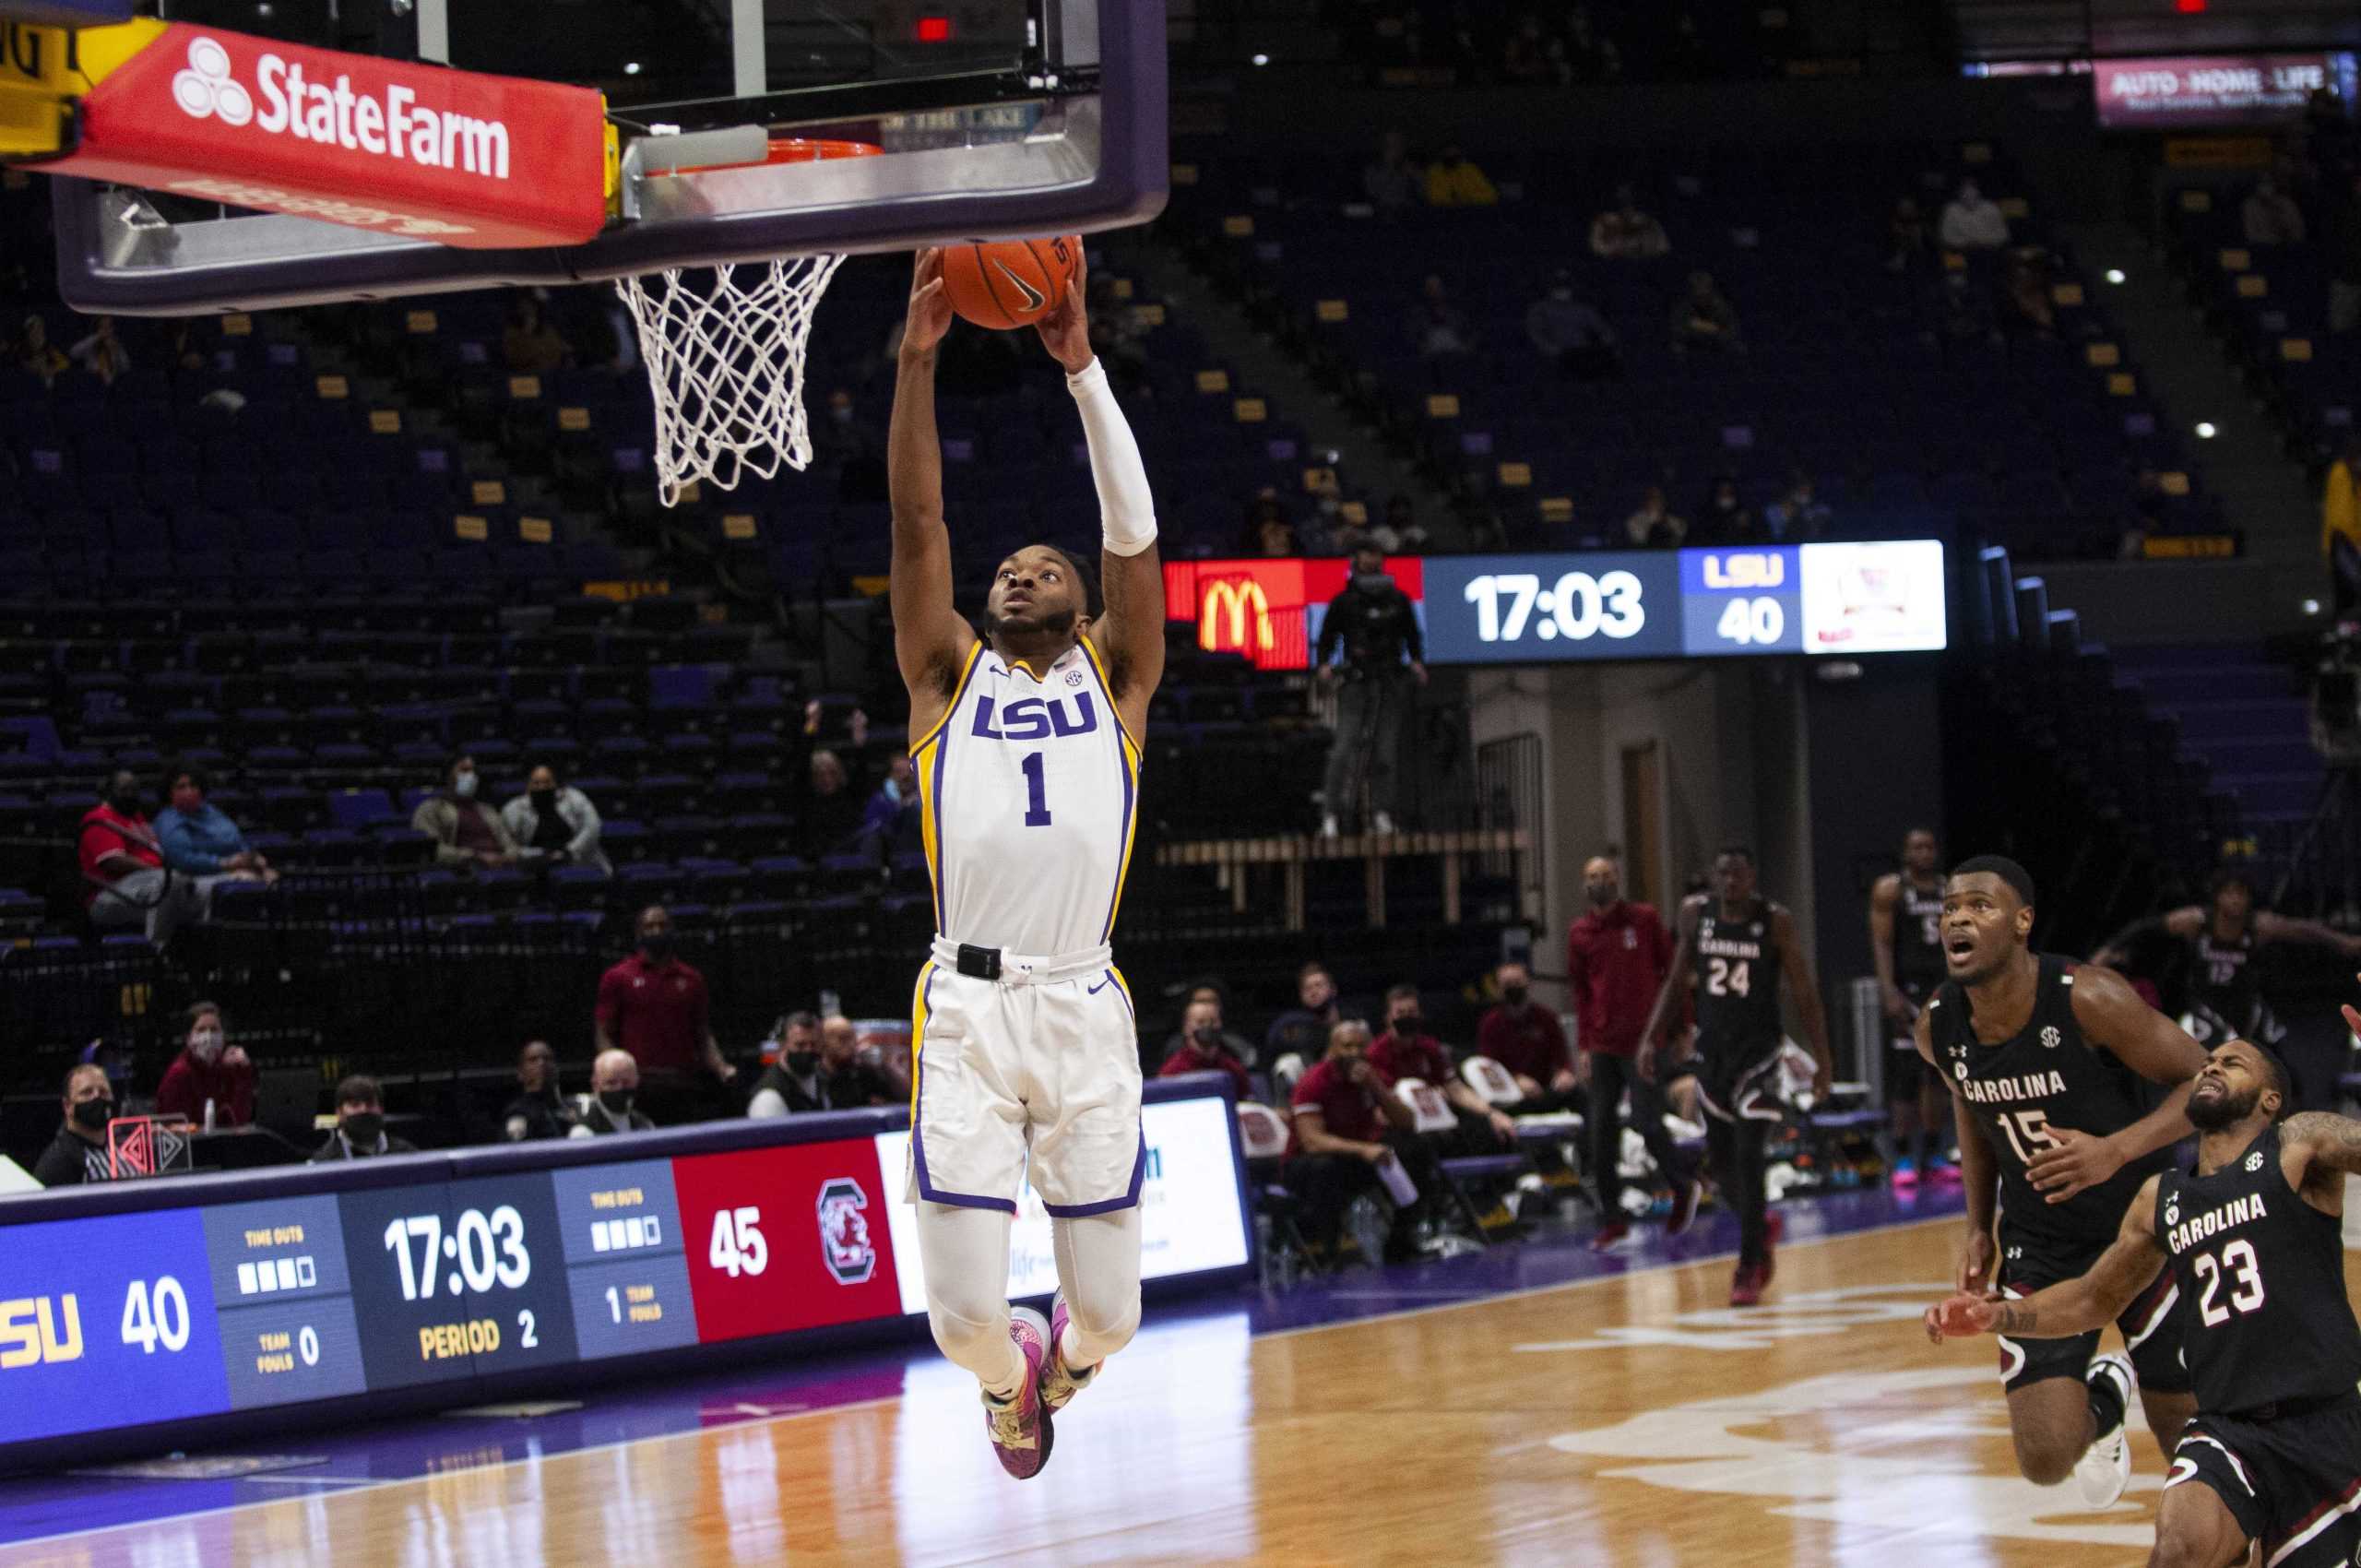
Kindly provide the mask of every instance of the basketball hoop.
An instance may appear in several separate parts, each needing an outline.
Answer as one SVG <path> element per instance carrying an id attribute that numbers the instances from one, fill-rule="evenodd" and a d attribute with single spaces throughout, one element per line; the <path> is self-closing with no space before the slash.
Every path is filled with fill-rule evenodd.
<path id="1" fill-rule="evenodd" d="M 703 480 L 730 490 L 750 472 L 769 479 L 782 464 L 801 471 L 813 456 L 801 388 L 807 341 L 818 303 L 844 256 L 822 253 L 706 268 L 670 268 L 620 279 L 615 288 L 633 314 L 657 414 L 655 453 L 660 503 L 673 506 L 685 486 Z M 846 141 L 774 137 L 762 162 L 778 164 L 880 155 L 876 146 Z M 697 167 L 668 172 L 694 174 Z"/>

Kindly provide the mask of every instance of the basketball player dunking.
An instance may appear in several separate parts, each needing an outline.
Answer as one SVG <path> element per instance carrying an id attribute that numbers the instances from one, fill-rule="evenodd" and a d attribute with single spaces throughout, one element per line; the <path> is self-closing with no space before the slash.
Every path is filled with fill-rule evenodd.
<path id="1" fill-rule="evenodd" d="M 1141 1068 L 1132 1003 L 1108 947 L 1134 833 L 1141 732 L 1164 665 L 1164 601 L 1151 494 L 1135 442 L 1089 346 L 1082 267 L 1037 332 L 1062 367 L 1082 419 L 1102 512 L 1104 610 L 1077 562 L 1051 545 L 1027 545 L 998 564 L 988 596 L 983 638 L 955 612 L 933 392 L 937 349 L 953 322 L 937 250 L 918 256 L 887 445 L 893 533 L 890 591 L 897 659 L 911 699 L 910 729 L 938 931 L 916 985 L 910 1173 L 931 1331 L 943 1354 L 980 1381 L 990 1439 L 1004 1469 L 1021 1479 L 1037 1474 L 1052 1451 L 1052 1417 L 1134 1333 L 1140 1318 Z M 1052 1218 L 1059 1291 L 1050 1318 L 1007 1304 L 1010 1226 L 1029 1164 L 1030 1183 Z"/>
<path id="2" fill-rule="evenodd" d="M 2242 1039 L 2216 1045 L 2186 1103 L 2201 1136 L 2195 1174 L 2170 1170 L 2144 1180 L 2110 1246 L 2085 1272 L 2018 1301 L 1958 1294 L 1927 1312 L 1929 1338 L 1990 1332 L 2025 1341 L 2091 1336 L 2165 1277 L 2179 1292 L 2197 1413 L 2172 1445 L 2173 1462 L 2159 1507 L 2152 1568 L 2224 1568 L 2247 1562 L 2252 1542 L 2268 1568 L 2343 1568 L 2361 1550 L 2361 1334 L 2345 1289 L 2342 1218 L 2346 1176 L 2361 1172 L 2361 1123 L 2323 1112 L 2286 1116 L 2290 1080 L 2275 1055 Z M 2361 1030 L 2361 1013 L 2347 1005 L 2345 1018 Z"/>
<path id="3" fill-rule="evenodd" d="M 1650 1084 L 1657 1080 L 1656 1048 L 1686 990 L 1693 992 L 1699 1099 L 1706 1114 L 1709 1154 L 1725 1203 L 1736 1208 L 1740 1224 L 1740 1249 L 1730 1294 L 1731 1306 L 1754 1306 L 1774 1273 L 1774 1236 L 1765 1200 L 1765 1131 L 1781 1119 L 1776 1101 L 1779 1060 L 1784 1045 L 1780 994 L 1782 978 L 1793 991 L 1816 1065 L 1814 1091 L 1824 1096 L 1832 1075 L 1823 1011 L 1788 909 L 1759 896 L 1751 849 L 1735 846 L 1721 850 L 1714 865 L 1717 895 L 1693 895 L 1681 905 L 1674 958 L 1642 1039 L 1635 1070 Z"/>
<path id="4" fill-rule="evenodd" d="M 2184 1111 L 2205 1054 L 2181 1028 L 2149 1007 L 2118 973 L 2030 950 L 2035 889 L 2029 875 L 2013 860 L 1982 855 L 1956 866 L 1945 886 L 1941 930 L 1948 978 L 1917 1018 L 1916 1050 L 1952 1093 L 1968 1217 L 1954 1282 L 1960 1291 L 2022 1297 L 2085 1271 L 2106 1249 L 2142 1182 L 2168 1164 L 2170 1148 L 2191 1130 Z M 2073 1476 L 2088 1506 L 2108 1507 L 2127 1486 L 2130 1464 L 2123 1427 L 2136 1368 L 2142 1411 L 2166 1450 L 2194 1408 L 2171 1278 L 2124 1301 L 2115 1317 L 2130 1354 L 2097 1355 L 2098 1324 L 2071 1337 L 2001 1343 L 2001 1372 L 2020 1473 L 2037 1485 L 2056 1485 Z M 2160 1106 L 2145 1111 L 2140 1078 L 2165 1088 Z"/>

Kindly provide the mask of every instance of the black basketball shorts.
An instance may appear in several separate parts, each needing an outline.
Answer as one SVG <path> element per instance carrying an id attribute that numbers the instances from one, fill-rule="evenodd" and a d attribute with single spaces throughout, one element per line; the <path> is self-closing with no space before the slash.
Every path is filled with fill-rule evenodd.
<path id="1" fill-rule="evenodd" d="M 2200 1414 L 2185 1428 L 2177 1444 L 2166 1488 L 2195 1481 L 2218 1493 L 2244 1534 L 2261 1544 L 2261 1560 L 2274 1568 L 2342 1568 L 2361 1554 L 2361 1398 L 2349 1395 L 2323 1408 L 2262 1420 Z"/>
<path id="2" fill-rule="evenodd" d="M 2116 1319 L 2142 1390 L 2181 1394 L 2192 1386 L 2182 1356 L 2183 1341 L 2177 1287 L 2168 1267 Z M 2000 1258 L 1999 1283 L 2004 1294 L 2015 1299 L 2086 1273 L 2106 1249 L 2105 1241 L 2058 1237 L 2023 1226 L 2012 1227 L 2004 1213 L 1999 1229 Z M 2084 1378 L 2090 1360 L 2099 1352 L 2099 1330 L 2066 1338 L 1998 1338 L 2003 1387 L 2011 1391 L 2050 1378 Z"/>

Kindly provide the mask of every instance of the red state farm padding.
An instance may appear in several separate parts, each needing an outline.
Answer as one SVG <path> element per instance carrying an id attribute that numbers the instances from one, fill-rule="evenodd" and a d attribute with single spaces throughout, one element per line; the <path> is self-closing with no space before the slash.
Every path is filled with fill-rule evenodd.
<path id="1" fill-rule="evenodd" d="M 177 23 L 93 87 L 80 103 L 77 150 L 40 169 L 322 220 L 467 248 L 575 244 L 594 237 L 606 220 L 603 101 L 596 90 L 384 60 Z"/>

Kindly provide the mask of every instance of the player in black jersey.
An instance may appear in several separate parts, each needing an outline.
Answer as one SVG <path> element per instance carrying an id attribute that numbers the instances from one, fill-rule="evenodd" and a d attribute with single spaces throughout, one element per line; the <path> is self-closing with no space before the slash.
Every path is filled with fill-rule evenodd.
<path id="1" fill-rule="evenodd" d="M 2345 1176 L 2361 1172 L 2361 1122 L 2318 1112 L 2282 1118 L 2291 1097 L 2284 1067 L 2271 1051 L 2236 1039 L 2214 1048 L 2187 1103 L 2201 1136 L 2195 1174 L 2169 1170 L 2144 1182 L 2110 1247 L 2086 1273 L 2015 1301 L 1962 1293 L 1928 1311 L 1929 1337 L 1990 1332 L 2026 1339 L 2085 1336 L 2118 1315 L 2161 1275 L 2173 1280 L 2181 1297 L 2198 1414 L 2178 1435 L 2159 1512 L 2152 1568 L 2223 1568 L 2246 1562 L 2255 1541 L 2268 1568 L 2339 1568 L 2361 1555 L 2361 1338 L 2346 1289 L 2341 1223 Z M 2361 1015 L 2348 1005 L 2345 1017 L 2361 1030 Z"/>
<path id="2" fill-rule="evenodd" d="M 1969 1219 L 1954 1281 L 1961 1291 L 2023 1295 L 2084 1272 L 2110 1243 L 2133 1196 L 2191 1128 L 2183 1110 L 2205 1054 L 2182 1029 L 2146 1005 L 2119 974 L 2030 951 L 2035 887 L 2015 861 L 1987 855 L 1956 866 L 1946 884 L 1942 926 L 1948 979 L 1917 1021 L 1917 1051 L 1952 1092 Z M 2122 1429 L 2136 1367 L 2142 1408 L 2161 1445 L 2168 1446 L 2193 1408 L 2180 1358 L 2175 1300 L 2166 1281 L 2118 1318 L 2128 1354 L 2095 1357 L 2098 1333 L 2043 1343 L 2002 1339 L 2002 1374 L 2020 1471 L 2037 1485 L 2057 1485 L 2073 1475 L 2089 1507 L 2109 1506 L 2129 1482 L 2129 1450 Z M 2141 1079 L 2167 1090 L 2152 1111 Z"/>
<path id="3" fill-rule="evenodd" d="M 1657 1047 L 1685 990 L 1693 992 L 1699 1098 L 1706 1115 L 1709 1152 L 1725 1202 L 1736 1209 L 1740 1222 L 1740 1251 L 1729 1300 L 1733 1306 L 1754 1305 L 1774 1273 L 1774 1236 L 1767 1211 L 1764 1155 L 1766 1128 L 1777 1123 L 1778 1061 L 1784 1043 L 1779 981 L 1792 990 L 1816 1065 L 1814 1091 L 1824 1096 L 1832 1075 L 1821 1002 L 1787 909 L 1757 895 L 1754 856 L 1748 848 L 1734 845 L 1720 851 L 1714 869 L 1718 896 L 1699 894 L 1685 899 L 1679 915 L 1677 950 L 1640 1042 L 1635 1070 L 1643 1081 L 1655 1082 Z"/>
<path id="4" fill-rule="evenodd" d="M 2107 942 L 2092 961 L 2119 968 L 2160 934 L 2172 940 L 2187 966 L 2187 999 L 2193 1034 L 2207 1046 L 2234 1036 L 2275 1047 L 2286 1033 L 2262 996 L 2253 961 L 2259 947 L 2283 944 L 2333 947 L 2348 957 L 2361 957 L 2361 936 L 2344 935 L 2317 921 L 2287 918 L 2255 907 L 2255 891 L 2248 871 L 2232 864 L 2215 873 L 2208 907 L 2189 906 L 2132 923 Z"/>
<path id="5" fill-rule="evenodd" d="M 1934 1175 L 1933 1162 L 1947 1119 L 1942 1085 L 1925 1067 L 1914 1048 L 1914 1027 L 1918 1014 L 1946 976 L 1940 930 L 1943 886 L 1936 834 L 1922 826 L 1905 835 L 1901 871 L 1880 876 L 1871 887 L 1869 914 L 1870 944 L 1882 1006 L 1894 1050 L 1886 1053 L 1884 1077 L 1896 1151 L 1903 1151 L 1892 1174 L 1894 1186 L 1908 1187 Z"/>

